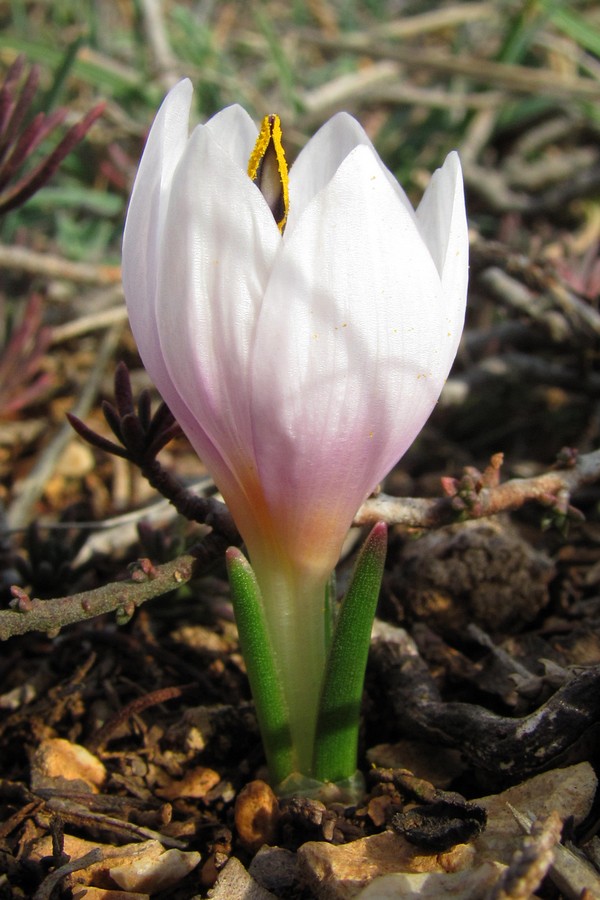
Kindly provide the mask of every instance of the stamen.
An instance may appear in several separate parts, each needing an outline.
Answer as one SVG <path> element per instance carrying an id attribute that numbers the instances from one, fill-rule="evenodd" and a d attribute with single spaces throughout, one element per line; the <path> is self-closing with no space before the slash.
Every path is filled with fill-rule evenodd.
<path id="1" fill-rule="evenodd" d="M 283 232 L 287 218 L 289 205 L 288 177 L 288 169 L 282 142 L 282 133 L 280 120 L 278 115 L 270 114 L 263 119 L 255 147 L 250 157 L 248 165 L 248 175 L 257 185 L 268 203 L 280 231 Z"/>

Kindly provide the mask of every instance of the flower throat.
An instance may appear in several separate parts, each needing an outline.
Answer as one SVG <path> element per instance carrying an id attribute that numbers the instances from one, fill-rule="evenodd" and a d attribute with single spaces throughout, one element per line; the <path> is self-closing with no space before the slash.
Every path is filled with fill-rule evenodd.
<path id="1" fill-rule="evenodd" d="M 289 205 L 288 174 L 288 168 L 282 141 L 282 131 L 279 116 L 275 114 L 264 116 L 256 143 L 248 164 L 248 175 L 257 185 L 269 206 L 279 229 L 283 233 L 287 218 Z"/>

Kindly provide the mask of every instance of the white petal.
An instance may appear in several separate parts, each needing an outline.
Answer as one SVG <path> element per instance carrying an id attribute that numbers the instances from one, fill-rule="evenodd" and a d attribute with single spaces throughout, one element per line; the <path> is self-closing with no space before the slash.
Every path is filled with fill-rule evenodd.
<path id="1" fill-rule="evenodd" d="M 256 142 L 258 134 L 257 126 L 247 112 L 238 103 L 224 109 L 207 121 L 206 127 L 230 158 L 236 162 L 243 171 L 247 171 L 248 163 Z"/>
<path id="2" fill-rule="evenodd" d="M 371 141 L 360 124 L 349 114 L 343 112 L 335 115 L 320 128 L 300 152 L 290 171 L 290 210 L 286 230 L 293 230 L 297 221 L 312 198 L 329 183 L 346 157 L 358 146 L 365 146 L 371 149 L 381 168 L 400 199 L 413 216 L 413 209 L 401 186 L 381 161 Z"/>
<path id="3" fill-rule="evenodd" d="M 462 174 L 458 153 L 450 152 L 442 168 L 434 173 L 417 211 L 417 218 L 420 230 L 429 248 L 441 278 L 448 326 L 452 331 L 457 347 L 462 332 L 468 280 L 468 228 L 465 205 Z"/>
<path id="4" fill-rule="evenodd" d="M 159 259 L 163 240 L 163 227 L 173 174 L 187 144 L 189 115 L 193 91 L 191 82 L 186 79 L 175 86 L 168 94 L 158 112 L 149 135 L 136 178 L 128 211 L 123 242 L 122 270 L 124 287 L 131 327 L 144 365 L 163 398 L 179 422 L 186 425 L 188 433 L 198 450 L 202 445 L 204 454 L 210 453 L 218 466 L 218 456 L 174 386 L 166 368 L 160 345 L 156 315 Z"/>
<path id="5" fill-rule="evenodd" d="M 323 529 L 316 522 L 323 515 L 331 519 L 333 539 L 337 540 L 341 521 L 344 531 L 362 500 L 409 446 L 434 406 L 452 360 L 440 334 L 439 320 L 442 303 L 440 278 L 412 217 L 397 196 L 369 147 L 359 145 L 349 154 L 327 186 L 310 202 L 292 235 L 286 234 L 264 301 L 256 335 L 253 377 L 253 414 L 256 454 L 265 490 L 281 526 L 282 539 L 295 548 L 305 546 L 307 555 L 324 551 L 314 547 L 314 534 L 322 542 Z"/>
<path id="6" fill-rule="evenodd" d="M 255 326 L 275 255 L 281 243 L 278 228 L 259 190 L 214 140 L 210 130 L 201 126 L 194 131 L 174 176 L 161 251 L 157 316 L 161 347 L 172 382 L 232 471 L 253 456 L 248 404 L 249 360 Z"/>
<path id="7" fill-rule="evenodd" d="M 169 93 L 161 106 L 151 129 L 137 174 L 128 210 L 124 234 L 122 266 L 124 287 L 130 321 L 144 365 L 160 390 L 165 378 L 159 345 L 155 314 L 157 269 L 162 237 L 162 230 L 173 173 L 187 143 L 189 115 L 193 91 L 190 80 L 184 80 L 176 85 Z"/>

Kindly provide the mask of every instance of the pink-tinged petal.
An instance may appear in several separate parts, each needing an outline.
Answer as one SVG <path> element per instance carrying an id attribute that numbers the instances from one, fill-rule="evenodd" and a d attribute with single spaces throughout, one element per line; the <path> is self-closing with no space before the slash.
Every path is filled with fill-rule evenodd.
<path id="1" fill-rule="evenodd" d="M 188 137 L 188 123 L 193 91 L 190 80 L 184 80 L 176 85 L 169 93 L 160 108 L 150 132 L 136 178 L 128 210 L 123 241 L 123 282 L 130 321 L 143 362 L 159 389 L 165 380 L 164 364 L 160 350 L 156 318 L 157 271 L 162 239 L 162 233 L 173 173 L 178 162 L 185 149 Z"/>
<path id="2" fill-rule="evenodd" d="M 413 220 L 382 171 L 380 163 L 368 146 L 358 146 L 345 160 L 330 183 L 314 197 L 290 236 L 287 231 L 261 308 L 253 354 L 252 417 L 255 451 L 261 481 L 285 551 L 301 569 L 334 566 L 345 533 L 358 506 L 413 441 L 434 406 L 453 357 L 440 334 L 441 286 L 437 270 Z"/>
<path id="3" fill-rule="evenodd" d="M 344 160 L 358 146 L 369 147 L 393 189 L 413 217 L 414 211 L 405 193 L 394 177 L 382 163 L 362 126 L 349 114 L 343 112 L 335 115 L 320 128 L 300 152 L 290 171 L 290 209 L 286 229 L 291 232 L 311 199 L 329 183 Z"/>
<path id="4" fill-rule="evenodd" d="M 186 79 L 177 84 L 169 93 L 160 108 L 149 134 L 135 181 L 128 210 L 123 241 L 123 282 L 130 321 L 142 360 L 152 379 L 177 418 L 185 411 L 168 377 L 159 342 L 156 315 L 158 262 L 162 240 L 162 228 L 166 212 L 173 173 L 187 143 L 189 115 L 193 91 L 191 82 Z"/>
<path id="5" fill-rule="evenodd" d="M 210 131 L 216 141 L 223 149 L 226 154 L 245 172 L 248 166 L 248 162 L 257 140 L 258 132 L 256 124 L 246 111 L 239 104 L 234 104 L 221 111 L 208 120 L 205 127 Z"/>
<path id="6" fill-rule="evenodd" d="M 222 470 L 225 466 L 204 432 L 202 426 L 175 388 L 168 372 L 160 345 L 157 317 L 157 306 L 161 299 L 157 295 L 158 268 L 163 244 L 163 231 L 173 175 L 188 142 L 188 123 L 193 91 L 191 82 L 186 79 L 176 85 L 166 97 L 151 128 L 136 178 L 128 211 L 124 234 L 122 267 L 124 289 L 131 326 L 144 365 L 163 398 L 194 444 L 206 456 L 210 455 L 214 466 Z"/>
<path id="7" fill-rule="evenodd" d="M 454 150 L 448 156 L 442 168 L 435 171 L 417 211 L 419 228 L 430 251 L 441 278 L 445 302 L 445 312 L 454 337 L 455 346 L 458 347 L 463 326 L 468 282 L 468 264 L 469 244 L 462 172 L 458 155 Z"/>
<path id="8" fill-rule="evenodd" d="M 281 237 L 271 212 L 257 188 L 219 146 L 208 128 L 199 127 L 193 132 L 173 179 L 164 232 L 159 279 L 160 302 L 156 312 L 161 348 L 171 382 L 227 467 L 229 484 L 217 483 L 231 505 L 236 505 L 230 489 L 234 479 L 242 491 L 247 481 L 257 478 L 249 397 L 252 347 L 257 320 Z M 205 447 L 196 447 L 210 469 L 211 459 L 205 457 Z M 194 442 L 186 421 L 180 423 Z"/>

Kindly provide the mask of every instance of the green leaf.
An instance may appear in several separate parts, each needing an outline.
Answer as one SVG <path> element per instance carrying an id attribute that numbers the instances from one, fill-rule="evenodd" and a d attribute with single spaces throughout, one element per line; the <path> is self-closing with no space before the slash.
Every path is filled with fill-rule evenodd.
<path id="1" fill-rule="evenodd" d="M 267 628 L 260 588 L 249 562 L 237 548 L 229 548 L 226 555 L 232 599 L 241 647 L 251 688 L 271 779 L 274 784 L 279 784 L 293 771 L 291 738 L 288 721 L 288 713 L 274 654 Z"/>
<path id="2" fill-rule="evenodd" d="M 123 214 L 123 200 L 120 196 L 73 183 L 41 188 L 28 202 L 29 209 L 57 210 L 61 211 L 67 209 L 82 211 L 101 217 L 112 217 Z"/>
<path id="3" fill-rule="evenodd" d="M 557 9 L 551 9 L 550 18 L 555 27 L 576 42 L 582 47 L 600 57 L 600 30 L 591 22 L 564 5 Z M 553 6 L 545 0 L 544 7 Z"/>
<path id="4" fill-rule="evenodd" d="M 150 106 L 156 107 L 161 97 L 161 90 L 154 84 L 144 80 L 136 70 L 123 65 L 108 57 L 88 50 L 86 55 L 80 53 L 73 62 L 71 68 L 72 75 L 79 78 L 100 92 L 108 92 L 116 96 L 135 94 L 146 99 Z M 55 47 L 7 33 L 0 33 L 0 50 L 7 50 L 19 53 L 24 53 L 30 62 L 36 62 L 55 70 L 62 64 L 64 57 L 63 51 Z"/>
<path id="5" fill-rule="evenodd" d="M 337 782 L 351 777 L 356 770 L 360 708 L 372 626 L 379 594 L 387 546 L 387 529 L 385 523 L 378 523 L 372 530 L 360 552 L 350 586 L 340 610 L 327 662 L 318 716 L 313 763 L 313 777 L 324 782 Z"/>

